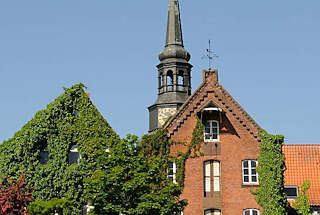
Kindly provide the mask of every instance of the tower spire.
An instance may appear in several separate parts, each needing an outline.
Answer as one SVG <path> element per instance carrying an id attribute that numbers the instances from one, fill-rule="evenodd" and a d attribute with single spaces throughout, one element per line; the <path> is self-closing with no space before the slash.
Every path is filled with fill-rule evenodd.
<path id="1" fill-rule="evenodd" d="M 169 0 L 168 18 L 167 25 L 167 29 L 166 46 L 171 45 L 178 45 L 183 46 L 183 40 L 180 15 L 179 1 L 177 0 Z"/>
<path id="2" fill-rule="evenodd" d="M 166 43 L 164 51 L 160 53 L 159 58 L 161 62 L 175 61 L 176 62 L 188 62 L 190 59 L 190 54 L 184 49 L 181 23 L 180 12 L 179 4 L 179 0 L 169 0 L 168 16 L 167 27 Z"/>
<path id="3" fill-rule="evenodd" d="M 190 58 L 190 54 L 184 49 L 179 6 L 179 0 L 169 0 L 168 18 L 167 25 L 166 43 L 164 51 L 161 52 L 159 56 L 160 64 L 157 66 L 158 70 L 158 96 L 156 102 L 148 108 L 149 110 L 149 131 L 151 132 L 163 126 L 167 119 L 175 113 L 183 104 L 191 94 L 191 72 L 192 66 L 189 62 Z"/>

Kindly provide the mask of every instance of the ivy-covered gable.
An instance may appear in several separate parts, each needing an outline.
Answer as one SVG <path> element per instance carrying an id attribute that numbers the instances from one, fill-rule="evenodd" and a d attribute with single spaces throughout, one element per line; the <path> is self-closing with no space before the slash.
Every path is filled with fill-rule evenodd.
<path id="1" fill-rule="evenodd" d="M 99 169 L 104 169 L 103 165 L 107 158 L 108 148 L 112 147 L 113 143 L 118 142 L 119 138 L 96 108 L 92 103 L 88 95 L 85 93 L 83 84 L 77 84 L 67 89 L 66 88 L 64 93 L 58 97 L 43 110 L 39 111 L 27 124 L 10 139 L 0 145 L 0 176 L 18 177 L 23 170 L 26 174 L 27 180 L 31 186 L 35 188 L 34 197 L 37 200 L 49 200 L 53 198 L 66 198 L 73 201 L 74 208 L 74 214 L 78 214 L 82 206 L 86 204 L 86 200 L 83 194 L 84 188 L 83 179 L 91 176 L 93 171 Z M 70 162 L 70 151 L 72 150 L 79 153 L 79 162 L 74 163 Z"/>

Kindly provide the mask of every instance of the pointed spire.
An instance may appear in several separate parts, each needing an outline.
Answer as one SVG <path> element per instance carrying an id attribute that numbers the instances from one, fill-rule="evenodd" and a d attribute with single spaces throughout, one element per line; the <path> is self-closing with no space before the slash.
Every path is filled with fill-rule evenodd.
<path id="1" fill-rule="evenodd" d="M 171 45 L 178 45 L 183 46 L 183 39 L 182 32 L 180 15 L 179 2 L 178 0 L 169 0 L 168 18 L 167 25 L 167 29 L 166 46 Z"/>
<path id="2" fill-rule="evenodd" d="M 159 58 L 161 62 L 168 61 L 179 61 L 188 62 L 190 59 L 190 55 L 184 48 L 183 44 L 183 40 L 181 24 L 180 13 L 179 4 L 179 0 L 169 0 L 168 20 L 167 25 L 167 33 L 165 49 L 164 51 L 160 53 Z"/>

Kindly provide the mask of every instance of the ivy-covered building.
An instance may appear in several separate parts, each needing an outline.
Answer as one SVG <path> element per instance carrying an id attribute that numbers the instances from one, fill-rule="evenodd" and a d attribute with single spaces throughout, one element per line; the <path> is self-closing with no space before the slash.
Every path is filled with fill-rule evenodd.
<path id="1" fill-rule="evenodd" d="M 261 142 L 259 132 L 263 130 L 255 121 L 228 92 L 219 82 L 217 69 L 211 69 L 203 71 L 203 81 L 191 95 L 191 72 L 192 66 L 189 62 L 191 56 L 184 47 L 181 24 L 179 4 L 179 0 L 169 0 L 169 5 L 166 42 L 164 51 L 159 54 L 160 63 L 158 67 L 158 96 L 156 102 L 149 108 L 149 133 L 161 127 L 167 128 L 167 134 L 172 141 L 180 143 L 171 146 L 171 154 L 176 156 L 189 150 L 187 145 L 192 141 L 193 132 L 199 121 L 203 127 L 203 138 L 198 147 L 200 155 L 187 159 L 184 168 L 184 188 L 181 198 L 188 200 L 188 204 L 183 213 L 185 215 L 236 215 L 257 215 L 262 214 L 262 209 L 256 200 L 256 196 L 251 193 L 260 187 L 259 178 L 257 170 L 259 153 Z M 308 177 L 300 176 L 301 165 L 292 166 L 292 160 L 299 164 L 300 158 L 290 151 L 289 146 L 285 146 L 284 151 L 288 161 L 288 172 L 285 179 L 285 191 L 291 200 L 298 197 L 298 187 L 302 185 L 302 178 L 307 181 Z M 315 215 L 320 202 L 320 178 L 312 177 L 311 187 L 309 191 Z M 172 163 L 169 176 L 175 180 L 178 176 L 178 164 Z M 306 167 L 320 164 L 314 158 L 309 164 L 303 163 Z M 318 175 L 320 171 L 312 168 L 307 175 Z M 319 158 L 319 151 L 312 151 Z M 284 180 L 279 178 L 281 184 Z M 294 179 L 299 176 L 299 181 Z M 300 159 L 307 159 L 306 157 Z"/>
<path id="2" fill-rule="evenodd" d="M 103 164 L 108 155 L 108 150 L 111 145 L 120 139 L 92 103 L 89 97 L 85 92 L 85 87 L 81 83 L 64 90 L 65 92 L 48 105 L 46 109 L 40 111 L 19 131 L 11 138 L 0 145 L 0 179 L 2 176 L 11 177 L 18 177 L 22 171 L 25 173 L 29 186 L 34 188 L 32 194 L 34 199 L 40 201 L 47 201 L 53 199 L 66 199 L 70 201 L 71 205 L 68 214 L 73 214 L 78 215 L 82 213 L 88 203 L 84 195 L 85 185 L 84 179 L 90 177 L 95 170 L 104 168 Z"/>

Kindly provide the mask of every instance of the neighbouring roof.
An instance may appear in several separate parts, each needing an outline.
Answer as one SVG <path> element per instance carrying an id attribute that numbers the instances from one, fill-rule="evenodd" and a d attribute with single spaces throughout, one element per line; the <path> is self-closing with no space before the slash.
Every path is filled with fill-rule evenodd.
<path id="1" fill-rule="evenodd" d="M 286 160 L 285 183 L 286 186 L 295 185 L 300 187 L 306 180 L 310 180 L 310 188 L 308 191 L 308 196 L 310 201 L 310 205 L 320 205 L 320 144 L 312 144 L 308 145 L 302 144 L 297 145 L 284 145 L 283 150 Z"/>

